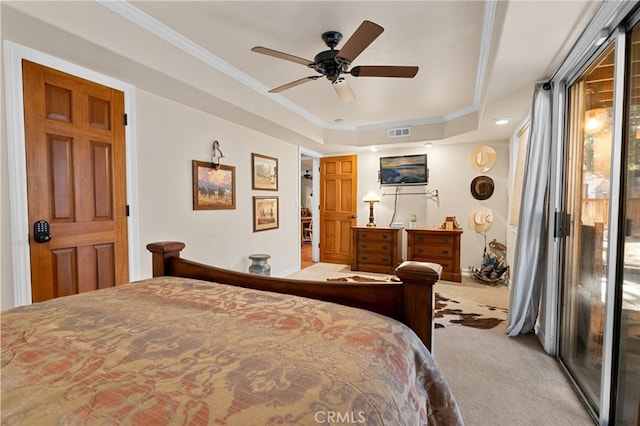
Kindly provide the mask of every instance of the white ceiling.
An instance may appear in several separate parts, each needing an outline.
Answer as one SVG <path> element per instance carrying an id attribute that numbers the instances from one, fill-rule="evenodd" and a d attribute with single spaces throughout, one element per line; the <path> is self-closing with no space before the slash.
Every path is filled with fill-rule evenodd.
<path id="1" fill-rule="evenodd" d="M 46 44 L 61 57 L 95 69 L 106 71 L 141 87 L 197 107 L 320 152 L 352 151 L 377 145 L 384 149 L 393 146 L 409 146 L 429 140 L 439 143 L 507 140 L 530 107 L 534 82 L 548 80 L 601 3 L 594 1 L 518 1 L 239 1 L 3 2 L 3 36 L 44 48 Z M 316 53 L 327 49 L 320 34 L 333 29 L 344 34 L 338 50 L 363 20 L 373 21 L 386 29 L 351 65 L 418 65 L 420 70 L 414 79 L 347 77 L 357 99 L 350 103 L 341 103 L 326 78 L 312 81 L 275 95 L 267 90 L 316 73 L 303 65 L 251 52 L 251 47 L 259 45 L 312 60 Z M 411 126 L 410 138 L 389 140 L 386 128 Z M 61 31 L 70 38 L 67 49 L 57 47 L 51 38 Z M 494 118 L 509 117 L 513 120 L 506 126 L 495 126 Z M 71 45 L 77 45 L 76 53 L 68 52 Z M 105 51 L 96 56 L 96 45 Z M 31 37 L 23 28 L 26 24 L 32 33 Z"/>

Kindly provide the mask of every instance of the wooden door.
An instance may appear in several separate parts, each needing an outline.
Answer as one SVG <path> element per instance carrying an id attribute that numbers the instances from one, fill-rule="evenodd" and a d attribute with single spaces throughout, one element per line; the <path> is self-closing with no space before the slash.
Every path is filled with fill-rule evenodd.
<path id="1" fill-rule="evenodd" d="M 23 78 L 28 204 L 29 221 L 31 225 L 30 248 L 32 300 L 36 302 L 120 284 L 128 281 L 128 250 L 126 200 L 124 117 L 124 94 L 116 90 L 24 60 L 23 65 Z M 33 224 L 41 219 L 50 223 L 51 240 L 43 243 L 35 242 Z"/>
<path id="2" fill-rule="evenodd" d="M 356 225 L 357 203 L 357 156 L 351 154 L 350 156 L 328 157 L 320 159 L 320 219 L 321 223 L 320 230 L 320 261 L 330 263 L 351 264 L 351 227 Z"/>

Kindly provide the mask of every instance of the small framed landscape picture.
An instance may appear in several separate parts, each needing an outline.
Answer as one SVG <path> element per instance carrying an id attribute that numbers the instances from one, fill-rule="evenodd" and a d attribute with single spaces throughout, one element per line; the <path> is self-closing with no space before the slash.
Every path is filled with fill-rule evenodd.
<path id="1" fill-rule="evenodd" d="M 252 153 L 252 189 L 257 190 L 278 190 L 278 158 L 270 157 L 258 154 Z"/>
<path id="2" fill-rule="evenodd" d="M 192 161 L 193 173 L 193 210 L 205 210 L 236 209 L 235 181 L 235 167 L 231 166 L 219 165 L 215 166 L 211 163 L 194 160 Z"/>
<path id="3" fill-rule="evenodd" d="M 254 212 L 254 232 L 279 228 L 279 197 L 275 196 L 253 196 Z"/>

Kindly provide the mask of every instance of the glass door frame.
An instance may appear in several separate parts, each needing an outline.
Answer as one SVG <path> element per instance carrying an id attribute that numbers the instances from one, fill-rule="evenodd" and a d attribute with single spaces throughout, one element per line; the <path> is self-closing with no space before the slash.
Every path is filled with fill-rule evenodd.
<path id="1" fill-rule="evenodd" d="M 625 195 L 622 191 L 626 177 L 626 165 L 623 172 L 623 149 L 626 145 L 625 116 L 627 58 L 627 29 L 619 26 L 611 37 L 616 44 L 614 67 L 614 83 L 613 134 L 611 164 L 611 185 L 608 238 L 607 275 L 607 284 L 605 299 L 602 372 L 601 381 L 600 424 L 608 424 L 615 414 L 616 372 L 614 368 L 618 358 L 618 347 L 614 344 L 617 327 L 616 313 L 620 308 L 616 295 L 620 287 L 621 271 L 624 262 L 619 255 L 624 241 L 624 232 L 622 228 L 624 221 L 620 221 L 620 214 L 623 210 Z"/>
<path id="2" fill-rule="evenodd" d="M 575 231 L 568 221 L 566 214 L 573 211 L 570 206 L 575 204 L 575 200 L 571 197 L 572 193 L 581 194 L 581 188 L 570 190 L 568 181 L 571 168 L 575 171 L 582 168 L 581 164 L 571 166 L 570 161 L 578 161 L 575 151 L 576 147 L 571 148 L 575 142 L 569 138 L 576 138 L 576 125 L 583 125 L 582 120 L 575 122 L 573 109 L 585 101 L 576 101 L 570 93 L 574 86 L 581 85 L 580 81 L 592 66 L 601 59 L 604 52 L 613 45 L 614 51 L 614 86 L 613 116 L 610 147 L 611 159 L 609 166 L 610 191 L 607 223 L 604 241 L 616 241 L 618 223 L 617 212 L 619 204 L 620 162 L 615 153 L 621 153 L 618 142 L 622 123 L 617 119 L 621 110 L 616 91 L 619 85 L 615 83 L 620 68 L 619 53 L 624 51 L 618 43 L 620 30 L 616 30 L 608 39 L 585 55 L 581 65 L 575 68 L 569 78 L 563 80 L 561 109 L 563 116 L 561 152 L 558 163 L 560 174 L 563 178 L 558 185 L 559 197 L 558 220 L 562 222 L 563 231 L 557 240 L 559 247 L 556 263 L 558 271 L 558 294 L 557 351 L 556 355 L 563 369 L 593 418 L 601 423 L 603 413 L 608 413 L 610 388 L 604 383 L 604 379 L 612 369 L 605 363 L 612 358 L 606 355 L 611 351 L 602 343 L 602 364 L 600 368 L 600 378 L 599 396 L 594 403 L 598 406 L 591 406 L 591 399 L 573 375 L 573 369 L 568 362 L 571 358 L 570 353 L 563 354 L 561 342 L 563 335 L 563 308 L 570 308 L 572 304 L 571 300 L 566 300 L 565 288 L 568 284 L 571 275 L 575 279 L 575 271 L 569 271 L 565 258 L 570 252 L 568 245 L 569 232 Z M 615 252 L 613 258 L 611 247 L 608 247 L 607 252 L 605 277 L 607 284 L 604 307 L 604 335 L 610 335 L 608 328 L 612 325 L 607 322 L 608 312 L 613 308 L 608 294 L 615 281 L 611 281 L 611 272 L 615 270 Z M 581 217 L 573 217 L 574 221 L 581 221 Z"/>
<path id="3" fill-rule="evenodd" d="M 576 66 L 570 76 L 557 82 L 556 105 L 559 106 L 557 135 L 559 142 L 555 153 L 557 160 L 552 173 L 559 182 L 550 195 L 555 198 L 556 203 L 555 212 L 564 211 L 567 202 L 565 188 L 563 183 L 566 172 L 568 128 L 569 89 L 589 66 L 611 43 L 615 43 L 613 109 L 611 160 L 611 189 L 609 203 L 609 224 L 607 232 L 608 245 L 606 278 L 608 284 L 605 291 L 604 328 L 602 349 L 601 388 L 598 415 L 592 407 L 588 408 L 593 417 L 602 425 L 613 424 L 616 404 L 615 398 L 617 385 L 616 374 L 616 367 L 619 354 L 615 335 L 619 320 L 617 313 L 621 307 L 619 280 L 622 278 L 623 259 L 619 259 L 624 241 L 623 223 L 620 218 L 624 208 L 624 192 L 626 175 L 623 171 L 624 159 L 623 150 L 626 146 L 626 136 L 625 132 L 626 112 L 625 74 L 627 70 L 627 33 L 638 20 L 639 15 L 635 15 L 624 27 L 617 27 L 605 42 L 597 48 L 588 49 L 583 55 L 581 66 Z M 555 354 L 582 399 L 586 401 L 585 396 L 569 372 L 558 352 L 561 333 L 560 311 L 562 307 L 562 287 L 564 280 L 564 239 L 553 238 L 550 242 L 551 247 L 550 255 L 554 257 L 555 267 L 551 276 L 557 284 L 557 305 L 555 324 Z"/>

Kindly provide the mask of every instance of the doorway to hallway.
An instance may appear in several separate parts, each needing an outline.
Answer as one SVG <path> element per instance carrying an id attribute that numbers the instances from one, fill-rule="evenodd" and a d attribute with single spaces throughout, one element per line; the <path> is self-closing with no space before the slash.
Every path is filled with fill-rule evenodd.
<path id="1" fill-rule="evenodd" d="M 300 239 L 300 268 L 303 269 L 312 265 L 319 260 L 319 252 L 318 247 L 320 237 L 313 232 L 318 227 L 317 223 L 319 216 L 319 205 L 317 201 L 319 192 L 319 180 L 318 176 L 319 164 L 319 154 L 301 149 L 300 154 L 300 227 L 299 231 Z"/>

